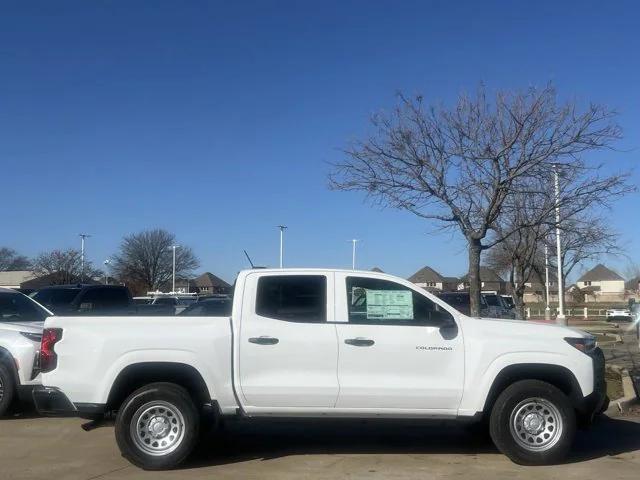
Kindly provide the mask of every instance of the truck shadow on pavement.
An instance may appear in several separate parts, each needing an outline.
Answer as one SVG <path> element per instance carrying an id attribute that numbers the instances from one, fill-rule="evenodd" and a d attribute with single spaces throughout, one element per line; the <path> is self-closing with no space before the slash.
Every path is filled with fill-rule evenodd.
<path id="1" fill-rule="evenodd" d="M 296 455 L 333 454 L 456 454 L 471 457 L 488 453 L 499 454 L 488 435 L 479 435 L 468 428 L 455 424 L 434 424 L 382 421 L 312 421 L 305 422 L 277 421 L 262 421 L 254 423 L 231 422 L 204 438 L 198 449 L 183 468 L 187 469 L 236 463 L 252 460 L 266 460 Z M 588 431 L 578 431 L 573 450 L 565 463 L 573 463 L 640 450 L 640 423 L 621 419 L 604 417 Z"/>

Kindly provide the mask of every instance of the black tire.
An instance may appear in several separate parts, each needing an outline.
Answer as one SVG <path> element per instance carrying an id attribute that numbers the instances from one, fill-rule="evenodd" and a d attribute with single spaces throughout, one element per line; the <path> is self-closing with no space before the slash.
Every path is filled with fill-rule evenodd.
<path id="1" fill-rule="evenodd" d="M 3 417 L 7 413 L 13 402 L 15 394 L 15 385 L 12 373 L 6 365 L 0 363 L 0 417 Z"/>
<path id="2" fill-rule="evenodd" d="M 492 408 L 490 420 L 490 435 L 497 448 L 517 464 L 526 465 L 544 465 L 555 464 L 563 460 L 570 450 L 576 430 L 576 420 L 574 410 L 566 395 L 554 385 L 538 380 L 524 380 L 513 383 L 500 394 Z"/>
<path id="3" fill-rule="evenodd" d="M 175 468 L 187 458 L 194 448 L 199 438 L 200 414 L 189 394 L 183 387 L 170 383 L 153 383 L 136 390 L 124 401 L 117 415 L 115 427 L 116 440 L 123 456 L 135 465 L 146 470 L 162 470 Z M 159 428 L 155 437 L 153 430 Z"/>

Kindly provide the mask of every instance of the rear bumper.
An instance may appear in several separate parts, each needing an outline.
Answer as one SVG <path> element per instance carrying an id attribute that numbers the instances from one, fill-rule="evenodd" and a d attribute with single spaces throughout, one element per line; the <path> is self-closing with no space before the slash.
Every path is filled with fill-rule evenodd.
<path id="1" fill-rule="evenodd" d="M 55 387 L 36 386 L 33 390 L 32 394 L 34 403 L 37 410 L 41 415 L 57 417 L 78 417 L 92 419 L 98 418 L 104 415 L 105 411 L 105 406 L 100 404 L 76 403 L 72 403 L 64 393 Z"/>

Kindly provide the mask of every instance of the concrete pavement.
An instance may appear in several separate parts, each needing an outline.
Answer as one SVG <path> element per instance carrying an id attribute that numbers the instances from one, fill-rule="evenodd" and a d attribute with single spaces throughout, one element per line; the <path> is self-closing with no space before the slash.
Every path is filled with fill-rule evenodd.
<path id="1" fill-rule="evenodd" d="M 192 478 L 312 480 L 319 479 L 428 479 L 432 478 L 515 479 L 637 479 L 640 471 L 640 418 L 605 418 L 589 431 L 579 433 L 572 456 L 565 464 L 546 467 L 522 467 L 514 464 L 497 452 L 490 442 L 473 436 L 460 426 L 426 426 L 413 423 L 396 423 L 364 422 L 231 424 L 222 431 L 205 439 L 199 449 L 182 469 L 168 472 L 144 472 L 132 466 L 121 457 L 115 443 L 112 426 L 107 426 L 85 433 L 80 427 L 82 421 L 75 419 L 50 419 L 25 416 L 0 421 L 0 476 L 1 480 L 34 479 L 76 480 L 103 479 L 188 479 Z"/>

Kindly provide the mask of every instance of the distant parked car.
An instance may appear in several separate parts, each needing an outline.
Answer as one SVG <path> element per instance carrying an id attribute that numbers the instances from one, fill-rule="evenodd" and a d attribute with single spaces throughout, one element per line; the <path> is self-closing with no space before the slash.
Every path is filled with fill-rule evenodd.
<path id="1" fill-rule="evenodd" d="M 138 305 L 134 303 L 129 290 L 126 286 L 118 285 L 64 285 L 45 287 L 38 290 L 30 296 L 57 315 L 71 316 L 76 315 L 174 315 L 174 309 L 163 305 L 154 306 L 148 305 Z"/>
<path id="2" fill-rule="evenodd" d="M 223 297 L 213 297 L 201 300 L 191 305 L 178 314 L 184 316 L 230 316 L 232 308 L 232 299 L 227 296 Z"/>
<path id="3" fill-rule="evenodd" d="M 189 306 L 196 303 L 198 300 L 195 295 L 163 295 L 161 296 L 157 296 L 152 300 L 151 305 L 160 305 L 173 308 L 174 314 L 178 314 L 185 310 Z"/>
<path id="4" fill-rule="evenodd" d="M 470 315 L 470 296 L 468 292 L 442 292 L 437 294 L 438 297 L 460 312 L 466 315 Z M 481 294 L 481 300 L 480 317 L 489 317 L 489 310 L 487 306 L 486 301 Z"/>
<path id="5" fill-rule="evenodd" d="M 615 319 L 623 321 L 631 321 L 632 317 L 631 313 L 629 309 L 621 308 L 614 308 L 606 310 L 606 317 L 607 321 L 613 320 Z"/>
<path id="6" fill-rule="evenodd" d="M 41 383 L 40 378 L 40 373 L 36 359 L 40 349 L 44 320 L 54 314 L 41 305 L 23 294 L 13 290 L 0 288 L 0 418 L 4 415 L 16 398 L 26 401 L 32 401 L 31 394 L 33 388 Z"/>

